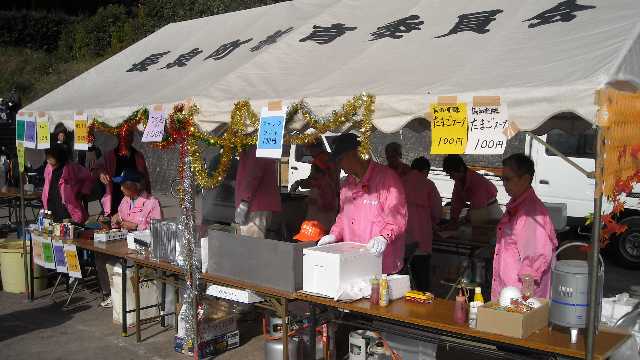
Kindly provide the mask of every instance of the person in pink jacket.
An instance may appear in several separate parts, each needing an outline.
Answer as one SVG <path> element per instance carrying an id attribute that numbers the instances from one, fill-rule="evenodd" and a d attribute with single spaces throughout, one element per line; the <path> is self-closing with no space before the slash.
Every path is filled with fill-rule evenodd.
<path id="1" fill-rule="evenodd" d="M 554 226 L 547 210 L 531 186 L 534 174 L 534 162 L 524 154 L 514 154 L 503 160 L 503 180 L 506 191 L 511 198 L 497 228 L 497 241 L 494 254 L 491 296 L 492 301 L 498 301 L 501 291 L 504 287 L 511 286 L 522 288 L 522 277 L 526 275 L 533 277 L 535 284 L 534 297 L 548 298 L 550 294 L 551 270 L 552 261 L 557 244 Z"/>
<path id="2" fill-rule="evenodd" d="M 348 174 L 342 185 L 340 193 L 340 211 L 332 228 L 329 235 L 324 236 L 317 244 L 321 246 L 339 241 L 354 242 L 366 244 L 369 251 L 377 256 L 382 256 L 383 272 L 389 274 L 396 273 L 402 269 L 404 264 L 405 236 L 407 221 L 407 206 L 402 182 L 393 170 L 376 162 L 360 158 L 358 153 L 359 141 L 355 134 L 348 133 L 341 135 L 335 139 L 331 157 L 337 162 L 338 166 Z"/>
<path id="3" fill-rule="evenodd" d="M 235 200 L 236 209 L 235 222 L 240 225 L 240 234 L 264 239 L 273 212 L 281 212 L 281 202 L 280 193 L 277 182 L 277 161 L 273 159 L 256 157 L 256 147 L 252 146 L 241 153 L 236 177 Z"/>
<path id="4" fill-rule="evenodd" d="M 462 210 L 468 201 L 470 204 L 470 218 L 474 218 L 474 214 L 478 214 L 477 218 L 485 221 L 497 221 L 502 214 L 496 198 L 497 194 L 497 189 L 495 185 L 485 177 L 470 169 L 469 169 L 460 155 L 447 155 L 443 161 L 443 169 L 455 183 L 452 195 L 452 200 L 450 222 L 447 227 L 449 229 L 455 229 L 459 224 L 459 218 Z"/>
<path id="5" fill-rule="evenodd" d="M 151 193 L 149 174 L 143 154 L 132 147 L 134 135 L 133 131 L 129 131 L 125 136 L 120 139 L 118 146 L 114 149 L 106 152 L 102 163 L 97 166 L 100 181 L 105 185 L 105 193 L 101 200 L 103 211 L 106 216 L 112 215 L 118 208 L 124 196 L 119 186 L 114 186 L 111 178 L 120 174 L 126 169 L 134 169 L 143 176 L 145 189 L 147 193 Z"/>
<path id="6" fill-rule="evenodd" d="M 430 259 L 432 250 L 433 232 L 433 226 L 439 222 L 442 214 L 441 197 L 434 183 L 422 173 L 413 169 L 402 161 L 402 148 L 399 143 L 391 142 L 385 148 L 385 153 L 389 167 L 397 173 L 403 184 L 406 198 L 408 214 L 407 225 L 405 235 L 405 261 L 408 266 L 408 270 L 414 290 L 429 291 L 430 265 Z"/>
<path id="7" fill-rule="evenodd" d="M 77 223 L 82 224 L 88 219 L 88 213 L 82 202 L 81 197 L 89 194 L 91 190 L 94 180 L 89 171 L 79 165 L 68 160 L 68 152 L 66 148 L 57 144 L 46 151 L 47 164 L 44 171 L 44 185 L 42 195 L 42 201 L 44 209 L 52 212 L 54 221 L 60 222 L 64 219 L 70 219 Z"/>

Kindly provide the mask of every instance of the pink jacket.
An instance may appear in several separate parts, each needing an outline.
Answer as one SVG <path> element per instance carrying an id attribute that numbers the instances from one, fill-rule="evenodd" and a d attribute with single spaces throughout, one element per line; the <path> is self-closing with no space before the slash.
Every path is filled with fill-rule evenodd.
<path id="1" fill-rule="evenodd" d="M 264 211 L 278 212 L 281 211 L 281 201 L 280 194 L 277 182 L 277 161 L 273 159 L 256 157 L 256 147 L 254 146 L 241 152 L 236 177 L 235 202 L 236 208 L 243 201 L 249 201 L 249 212 Z"/>
<path id="2" fill-rule="evenodd" d="M 440 220 L 442 216 L 442 200 L 439 192 L 434 183 L 430 180 L 422 173 L 407 167 L 401 171 L 400 177 L 403 184 L 407 202 L 408 215 L 406 235 L 406 242 L 411 243 L 418 242 L 418 249 L 429 254 L 432 252 L 433 231 L 433 224 L 437 224 Z"/>
<path id="3" fill-rule="evenodd" d="M 119 174 L 115 174 L 116 164 L 116 154 L 117 148 L 106 152 L 103 163 L 98 168 L 99 173 L 103 171 L 111 177 L 121 175 Z M 137 171 L 142 174 L 145 180 L 145 190 L 151 194 L 149 176 L 145 160 L 143 154 L 139 151 L 135 151 L 135 159 Z M 101 201 L 105 216 L 106 215 L 110 215 L 113 209 L 111 209 L 111 198 L 113 190 L 113 183 L 109 182 L 105 187 L 105 193 Z"/>
<path id="4" fill-rule="evenodd" d="M 466 176 L 464 183 L 457 181 L 455 182 L 452 197 L 451 219 L 457 220 L 466 202 L 470 202 L 471 209 L 478 209 L 486 207 L 491 201 L 496 199 L 497 193 L 497 188 L 493 183 L 483 176 L 474 171 L 469 169 Z"/>
<path id="5" fill-rule="evenodd" d="M 521 288 L 520 275 L 529 274 L 533 276 L 536 284 L 535 297 L 548 298 L 550 294 L 551 267 L 557 242 L 554 226 L 549 216 L 548 211 L 532 189 L 532 187 L 517 199 L 512 199 L 507 205 L 507 209 L 500 221 L 497 228 L 497 238 L 493 266 L 493 275 L 491 297 L 492 301 L 497 301 L 502 289 L 507 286 L 514 286 Z"/>
<path id="6" fill-rule="evenodd" d="M 340 211 L 330 232 L 339 241 L 353 242 L 367 244 L 373 237 L 382 236 L 387 239 L 388 245 L 383 255 L 383 273 L 397 273 L 403 266 L 405 240 L 404 236 L 407 222 L 407 206 L 401 181 L 392 169 L 372 161 L 362 179 L 358 181 L 355 177 L 349 176 L 345 179 L 340 192 Z"/>
<path id="7" fill-rule="evenodd" d="M 146 193 L 142 193 L 132 204 L 131 198 L 125 196 L 118 208 L 118 214 L 122 220 L 132 222 L 138 224 L 137 230 L 145 230 L 149 228 L 151 218 L 152 219 L 162 219 L 162 214 L 160 204 L 156 198 Z"/>
<path id="8" fill-rule="evenodd" d="M 93 185 L 94 179 L 89 171 L 77 163 L 69 162 L 64 166 L 62 175 L 59 182 L 60 194 L 62 202 L 71 216 L 74 222 L 82 224 L 87 220 L 88 214 L 78 195 L 83 194 L 89 194 Z M 47 164 L 44 173 L 44 185 L 42 195 L 43 208 L 47 210 L 49 187 L 57 184 L 51 184 L 51 180 L 53 169 L 52 165 Z"/>

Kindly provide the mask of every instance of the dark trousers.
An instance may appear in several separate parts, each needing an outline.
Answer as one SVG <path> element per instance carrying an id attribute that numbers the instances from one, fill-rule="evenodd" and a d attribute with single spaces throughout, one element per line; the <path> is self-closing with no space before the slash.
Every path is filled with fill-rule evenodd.
<path id="1" fill-rule="evenodd" d="M 431 260 L 431 254 L 414 254 L 409 261 L 409 273 L 413 289 L 421 291 L 430 291 Z"/>
<path id="2" fill-rule="evenodd" d="M 109 274 L 107 270 L 107 265 L 115 265 L 119 262 L 117 257 L 95 252 L 95 259 L 96 273 L 103 296 L 107 297 L 110 296 L 110 278 Z"/>

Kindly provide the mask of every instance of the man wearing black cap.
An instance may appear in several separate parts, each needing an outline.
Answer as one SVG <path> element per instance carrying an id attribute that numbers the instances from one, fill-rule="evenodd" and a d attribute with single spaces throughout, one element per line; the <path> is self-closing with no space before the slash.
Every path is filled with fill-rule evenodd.
<path id="1" fill-rule="evenodd" d="M 407 206 L 402 183 L 394 171 L 389 168 L 368 159 L 362 159 L 359 155 L 358 150 L 360 143 L 355 134 L 348 133 L 341 135 L 335 139 L 331 157 L 344 172 L 348 175 L 341 188 L 340 195 L 340 211 L 332 228 L 329 235 L 324 236 L 317 244 L 320 246 L 340 241 L 354 242 L 366 244 L 369 251 L 378 256 L 382 256 L 383 272 L 389 274 L 398 272 L 404 266 L 404 236 L 407 219 Z"/>

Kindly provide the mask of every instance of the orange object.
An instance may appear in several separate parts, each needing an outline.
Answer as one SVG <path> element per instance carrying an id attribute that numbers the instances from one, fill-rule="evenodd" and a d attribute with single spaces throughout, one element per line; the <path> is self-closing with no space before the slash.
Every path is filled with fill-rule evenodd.
<path id="1" fill-rule="evenodd" d="M 321 239 L 326 234 L 326 230 L 320 222 L 313 220 L 307 220 L 302 223 L 300 231 L 297 235 L 294 236 L 294 239 L 301 241 L 317 241 Z"/>

